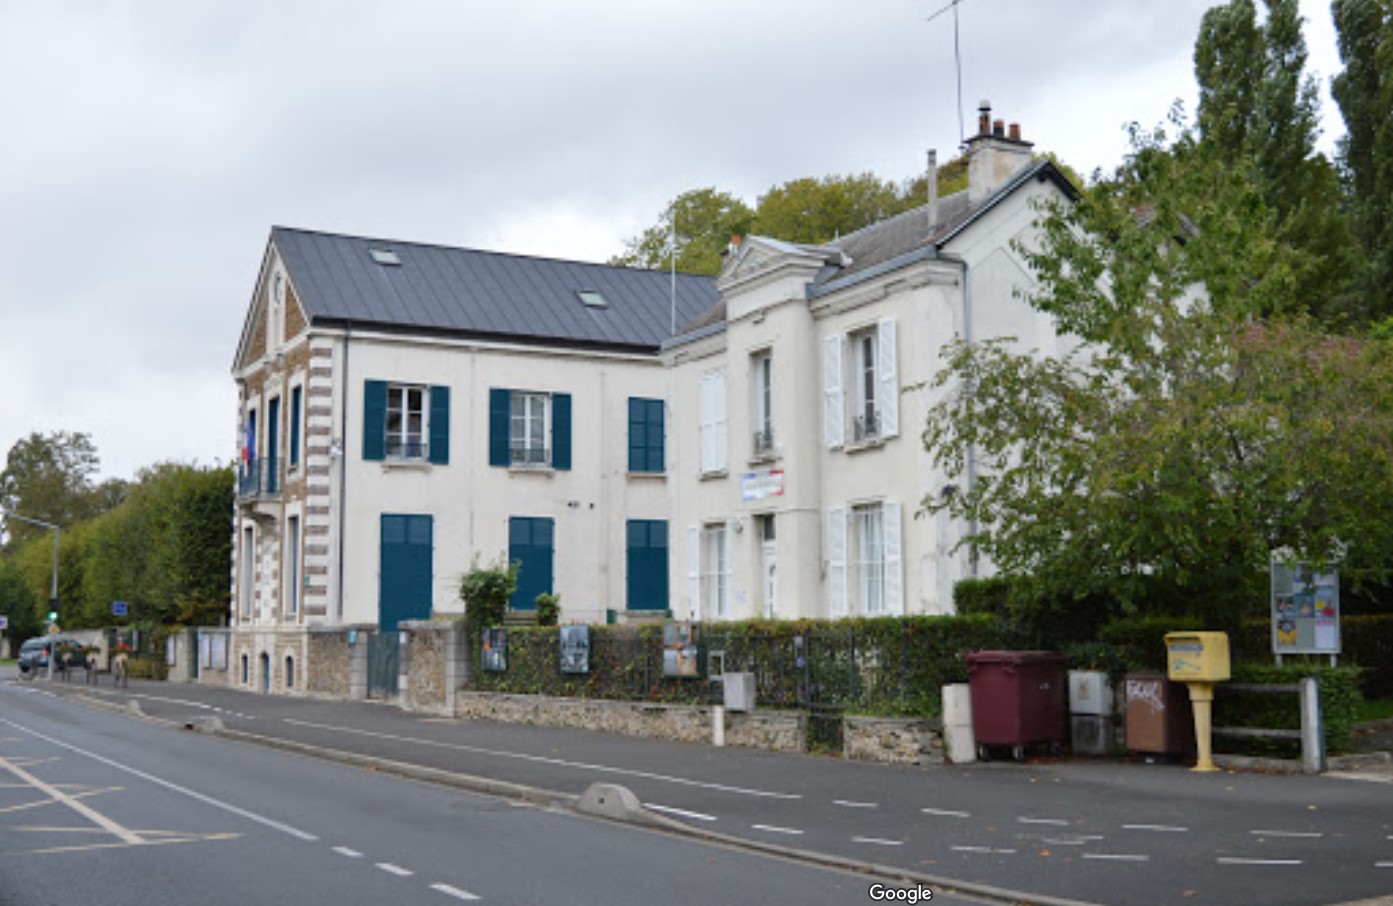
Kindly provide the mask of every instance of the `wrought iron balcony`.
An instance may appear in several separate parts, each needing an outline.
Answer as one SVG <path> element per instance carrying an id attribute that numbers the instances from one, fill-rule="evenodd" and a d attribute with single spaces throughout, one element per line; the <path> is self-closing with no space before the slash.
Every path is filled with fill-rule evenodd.
<path id="1" fill-rule="evenodd" d="M 551 466 L 551 452 L 549 448 L 538 446 L 525 446 L 515 445 L 510 447 L 510 462 L 512 466 L 530 468 L 545 468 Z"/>
<path id="2" fill-rule="evenodd" d="M 855 417 L 853 427 L 854 441 L 867 441 L 881 437 L 881 429 L 879 416 L 877 411 L 873 410 Z"/>
<path id="3" fill-rule="evenodd" d="M 238 467 L 237 484 L 238 497 L 243 500 L 278 495 L 281 491 L 279 460 L 275 457 L 262 457 L 241 462 Z"/>

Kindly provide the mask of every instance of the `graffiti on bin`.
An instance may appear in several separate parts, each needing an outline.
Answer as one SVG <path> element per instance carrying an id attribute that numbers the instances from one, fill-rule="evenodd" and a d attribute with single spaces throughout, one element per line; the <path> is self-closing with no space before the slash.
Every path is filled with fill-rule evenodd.
<path id="1" fill-rule="evenodd" d="M 1129 704 L 1134 701 L 1141 701 L 1148 705 L 1153 713 L 1167 710 L 1161 692 L 1162 681 L 1158 679 L 1149 679 L 1141 680 L 1129 679 L 1126 683 L 1126 694 Z"/>

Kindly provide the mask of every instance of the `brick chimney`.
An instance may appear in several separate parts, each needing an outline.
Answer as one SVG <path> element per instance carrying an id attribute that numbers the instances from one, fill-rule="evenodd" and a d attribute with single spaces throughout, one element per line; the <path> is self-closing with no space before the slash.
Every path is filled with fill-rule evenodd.
<path id="1" fill-rule="evenodd" d="M 1021 140 L 1019 123 L 1011 123 L 1008 129 L 1004 120 L 991 120 L 991 101 L 984 100 L 979 103 L 978 134 L 967 139 L 968 169 L 968 195 L 970 203 L 977 203 L 1009 180 L 1011 176 L 1032 161 L 1033 143 Z"/>

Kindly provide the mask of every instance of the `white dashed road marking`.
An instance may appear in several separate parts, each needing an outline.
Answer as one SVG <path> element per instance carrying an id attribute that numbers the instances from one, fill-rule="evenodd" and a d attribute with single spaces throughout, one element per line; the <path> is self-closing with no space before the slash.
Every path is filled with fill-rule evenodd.
<path id="1" fill-rule="evenodd" d="M 716 816 L 650 803 L 643 803 L 643 807 L 666 814 L 670 814 L 682 817 L 711 822 L 717 820 Z"/>
<path id="2" fill-rule="evenodd" d="M 468 892 L 445 884 L 438 883 L 430 885 L 431 889 L 436 891 L 461 900 L 474 901 L 481 899 L 476 895 Z"/>
<path id="3" fill-rule="evenodd" d="M 345 847 L 340 846 L 333 848 L 333 851 L 339 854 L 353 859 L 362 858 L 363 854 L 355 850 Z"/>
<path id="4" fill-rule="evenodd" d="M 1124 861 L 1133 862 L 1144 862 L 1149 861 L 1149 856 L 1137 854 L 1114 854 L 1084 853 L 1081 858 L 1092 860 Z"/>
<path id="5" fill-rule="evenodd" d="M 966 818 L 971 817 L 970 813 L 963 811 L 945 810 L 929 808 L 922 808 L 921 811 L 926 814 L 945 817 L 951 817 Z"/>
<path id="6" fill-rule="evenodd" d="M 863 802 L 843 800 L 834 800 L 833 804 L 844 807 L 853 808 L 874 808 L 878 807 L 878 803 L 868 802 Z"/>
<path id="7" fill-rule="evenodd" d="M 1064 819 L 1040 818 L 1018 817 L 1017 822 L 1023 824 L 1029 824 L 1059 826 L 1068 826 L 1069 821 Z"/>
<path id="8" fill-rule="evenodd" d="M 1217 864 L 1266 866 L 1290 866 L 1303 864 L 1301 860 L 1267 859 L 1256 859 L 1232 857 L 1221 857 L 1217 859 Z"/>
<path id="9" fill-rule="evenodd" d="M 853 842 L 885 846 L 903 846 L 903 841 L 869 837 L 853 836 Z"/>
<path id="10" fill-rule="evenodd" d="M 802 799 L 803 795 L 753 789 L 719 784 L 637 770 L 590 763 L 570 761 L 556 758 L 449 743 L 305 721 L 284 717 L 285 722 L 294 725 L 409 743 L 425 746 L 539 763 L 642 778 L 676 784 L 759 797 L 791 800 Z"/>
<path id="11" fill-rule="evenodd" d="M 775 833 L 790 835 L 802 835 L 804 831 L 797 829 L 759 824 L 751 825 L 752 829 Z"/>
<path id="12" fill-rule="evenodd" d="M 376 867 L 388 873 L 401 877 L 412 876 L 414 872 L 391 863 L 380 862 L 376 863 Z"/>
<path id="13" fill-rule="evenodd" d="M 1181 833 L 1188 832 L 1190 828 L 1177 826 L 1137 824 L 1138 825 L 1123 825 L 1123 829 L 1141 831 L 1173 833 Z"/>
<path id="14" fill-rule="evenodd" d="M 990 847 L 980 846 L 954 846 L 950 848 L 954 851 L 975 853 L 996 854 L 1014 854 L 1018 851 L 1014 849 L 995 849 Z"/>
<path id="15" fill-rule="evenodd" d="M 1252 830 L 1249 834 L 1260 836 L 1282 837 L 1295 838 L 1318 838 L 1323 837 L 1323 833 L 1319 832 L 1300 832 L 1269 830 Z"/>

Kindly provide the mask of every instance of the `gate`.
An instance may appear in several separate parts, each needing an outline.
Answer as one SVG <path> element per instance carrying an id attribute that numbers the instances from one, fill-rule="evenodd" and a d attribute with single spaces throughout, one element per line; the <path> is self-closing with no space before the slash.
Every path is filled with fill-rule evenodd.
<path id="1" fill-rule="evenodd" d="M 396 631 L 372 633 L 368 638 L 368 696 L 389 698 L 398 695 L 399 689 L 400 649 L 400 634 Z"/>

